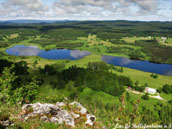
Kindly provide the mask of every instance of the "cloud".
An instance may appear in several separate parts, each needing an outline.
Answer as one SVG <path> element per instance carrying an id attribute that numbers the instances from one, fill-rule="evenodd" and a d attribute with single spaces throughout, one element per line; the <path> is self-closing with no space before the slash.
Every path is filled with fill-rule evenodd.
<path id="1" fill-rule="evenodd" d="M 172 70 L 169 70 L 164 73 L 164 74 L 168 76 L 172 76 Z"/>
<path id="2" fill-rule="evenodd" d="M 49 10 L 48 6 L 44 5 L 41 1 L 42 0 L 6 0 L 6 1 L 1 3 L 0 10 L 0 16 L 4 16 L 4 15 L 8 17 L 25 17 L 32 16 L 45 15 L 45 13 Z"/>
<path id="3" fill-rule="evenodd" d="M 127 15 L 130 14 L 131 16 L 133 11 L 132 11 L 131 7 L 136 8 L 138 9 L 136 10 L 134 10 L 134 14 L 141 14 L 146 13 L 144 14 L 156 12 L 157 11 L 157 7 L 158 5 L 156 0 L 60 0 L 53 3 L 52 8 L 55 14 L 60 15 L 66 15 L 64 16 L 71 14 L 69 15 L 75 16 L 77 15 L 84 16 L 87 14 L 89 14 L 89 16 L 115 16 L 115 14 L 120 14 Z"/>
<path id="4" fill-rule="evenodd" d="M 111 63 L 112 61 L 113 60 L 117 57 L 111 56 L 107 56 L 103 55 L 101 59 L 103 59 L 101 60 L 107 63 Z"/>
<path id="5" fill-rule="evenodd" d="M 80 59 L 86 56 L 90 55 L 90 52 L 86 51 L 72 50 L 70 52 L 70 56 L 74 57 L 76 59 Z"/>
<path id="6" fill-rule="evenodd" d="M 158 8 L 158 4 L 157 0 L 128 0 L 128 2 L 129 2 L 136 5 L 137 6 L 143 11 L 147 12 L 148 13 L 156 12 Z"/>
<path id="7" fill-rule="evenodd" d="M 7 49 L 7 53 L 11 54 L 10 55 L 25 56 L 37 56 L 41 51 L 42 50 L 38 48 L 33 46 L 25 46 L 21 47 L 14 47 Z"/>
<path id="8" fill-rule="evenodd" d="M 69 19 L 74 20 L 72 19 L 83 20 L 113 20 L 117 19 L 134 20 L 156 20 L 160 19 L 160 17 L 157 12 L 160 12 L 164 9 L 160 9 L 159 6 L 163 7 L 159 1 L 160 0 L 52 0 L 50 3 L 52 4 L 46 4 L 42 0 L 5 0 L 4 2 L 0 2 L 0 17 L 1 19 L 10 18 L 21 18 L 54 19 Z M 167 16 L 166 16 L 164 12 L 162 15 L 164 15 L 165 19 L 171 19 L 171 17 Z M 170 6 L 167 10 L 171 10 Z M 47 0 L 47 2 L 46 3 L 50 2 Z"/>
<path id="9" fill-rule="evenodd" d="M 123 66 L 127 65 L 136 61 L 132 60 L 131 60 L 127 58 L 123 58 L 122 60 L 121 58 L 120 65 Z"/>

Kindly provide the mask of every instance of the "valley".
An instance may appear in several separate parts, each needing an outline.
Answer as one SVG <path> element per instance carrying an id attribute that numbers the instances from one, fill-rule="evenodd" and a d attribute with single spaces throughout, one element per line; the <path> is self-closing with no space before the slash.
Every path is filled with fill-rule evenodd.
<path id="1" fill-rule="evenodd" d="M 30 127 L 31 123 L 21 123 L 17 118 L 11 119 L 10 114 L 18 115 L 21 111 L 21 105 L 29 103 L 50 103 L 54 104 L 57 102 L 67 101 L 64 103 L 70 103 L 74 101 L 80 102 L 90 113 L 95 115 L 97 122 L 96 126 L 100 128 L 104 127 L 113 128 L 118 124 L 123 125 L 127 123 L 137 124 L 141 123 L 152 124 L 165 124 L 171 122 L 172 86 L 172 45 L 171 29 L 161 29 L 161 27 L 166 27 L 167 23 L 141 22 L 136 23 L 129 21 L 94 21 L 90 22 L 82 21 L 78 22 L 70 22 L 49 24 L 43 25 L 39 24 L 19 25 L 5 25 L 0 27 L 0 105 L 0 118 L 8 119 L 15 124 L 16 128 L 26 128 Z M 56 128 L 55 124 L 45 123 L 41 125 L 38 119 L 35 124 L 44 127 Z M 155 96 L 144 91 L 146 87 L 152 88 L 156 90 Z M 78 124 L 76 128 L 81 128 L 85 125 Z M 57 127 L 69 127 L 64 124 Z M 172 23 L 167 24 L 170 27 Z M 81 123 L 86 120 L 80 120 Z"/>

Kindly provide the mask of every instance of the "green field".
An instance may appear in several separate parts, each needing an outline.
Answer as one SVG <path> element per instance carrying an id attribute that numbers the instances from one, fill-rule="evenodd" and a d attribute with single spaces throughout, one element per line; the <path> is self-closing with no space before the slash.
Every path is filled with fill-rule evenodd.
<path id="1" fill-rule="evenodd" d="M 167 41 L 168 43 L 172 44 L 172 38 L 168 38 Z"/>
<path id="2" fill-rule="evenodd" d="M 135 41 L 140 40 L 151 40 L 151 36 L 150 38 L 148 37 L 139 37 L 133 36 L 135 37 L 125 37 L 121 39 L 125 41 L 128 43 L 135 43 Z"/>

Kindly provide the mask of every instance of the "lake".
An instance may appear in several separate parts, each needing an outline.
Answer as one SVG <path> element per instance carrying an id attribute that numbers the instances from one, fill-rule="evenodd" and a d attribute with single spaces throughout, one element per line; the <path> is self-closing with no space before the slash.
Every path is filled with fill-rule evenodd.
<path id="1" fill-rule="evenodd" d="M 90 55 L 90 52 L 86 51 L 73 50 L 63 49 L 57 49 L 46 51 L 39 48 L 35 46 L 16 45 L 16 46 L 10 48 L 6 50 L 6 53 L 10 55 L 21 56 L 38 56 L 46 59 L 61 60 L 65 59 L 72 60 L 76 60 L 84 58 L 86 56 Z"/>
<path id="2" fill-rule="evenodd" d="M 38 56 L 46 59 L 61 60 L 65 59 L 72 60 L 76 60 L 84 58 L 86 56 L 90 55 L 91 53 L 87 51 L 72 50 L 64 49 L 57 49 L 46 51 L 34 46 L 16 45 L 16 46 L 10 48 L 6 50 L 6 53 L 10 55 L 21 56 Z M 131 60 L 128 58 L 113 56 L 107 56 L 103 55 L 101 60 L 109 64 L 114 64 L 112 65 L 118 66 L 125 67 L 142 71 L 154 73 L 165 75 L 172 76 L 172 65 L 168 64 L 160 64 L 152 63 L 148 61 L 132 60 Z"/>
<path id="3" fill-rule="evenodd" d="M 102 60 L 107 63 L 110 64 L 114 64 L 112 65 L 118 66 L 125 67 L 138 70 L 148 72 L 160 74 L 170 76 L 172 76 L 172 65 L 168 64 L 160 64 L 152 63 L 148 61 L 132 60 L 131 60 L 128 58 L 113 56 L 102 56 Z"/>

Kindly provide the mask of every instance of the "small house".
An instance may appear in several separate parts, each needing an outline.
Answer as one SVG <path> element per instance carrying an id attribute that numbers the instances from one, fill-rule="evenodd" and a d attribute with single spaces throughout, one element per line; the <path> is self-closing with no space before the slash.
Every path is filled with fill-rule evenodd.
<path id="1" fill-rule="evenodd" d="M 164 42 L 168 39 L 166 37 L 161 37 L 162 41 Z"/>
<path id="2" fill-rule="evenodd" d="M 145 91 L 146 93 L 155 94 L 157 92 L 156 89 L 147 87 L 146 86 Z"/>

